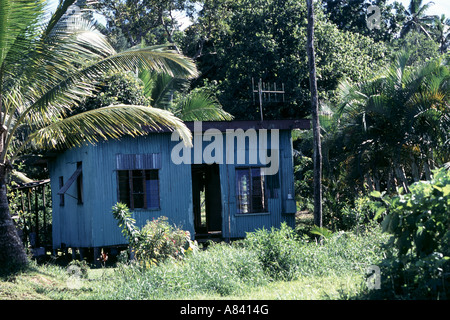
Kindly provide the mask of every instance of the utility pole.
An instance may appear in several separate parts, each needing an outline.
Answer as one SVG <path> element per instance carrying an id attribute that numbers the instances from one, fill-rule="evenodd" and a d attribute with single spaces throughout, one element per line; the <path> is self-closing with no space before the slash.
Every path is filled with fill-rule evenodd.
<path id="1" fill-rule="evenodd" d="M 317 82 L 315 57 L 314 40 L 314 7 L 313 0 L 307 0 L 307 14 L 308 18 L 307 37 L 307 47 L 309 66 L 310 79 L 311 101 L 312 122 L 313 132 L 313 139 L 314 153 L 313 157 L 314 167 L 314 224 L 318 227 L 322 228 L 322 157 L 320 132 L 319 109 L 318 101 Z"/>

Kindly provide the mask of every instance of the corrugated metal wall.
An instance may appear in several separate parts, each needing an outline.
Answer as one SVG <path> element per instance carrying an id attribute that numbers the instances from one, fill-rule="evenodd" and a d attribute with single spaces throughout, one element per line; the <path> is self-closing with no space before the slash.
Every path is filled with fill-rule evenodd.
<path id="1" fill-rule="evenodd" d="M 159 172 L 160 186 L 160 210 L 135 209 L 133 216 L 139 226 L 143 226 L 148 220 L 162 216 L 168 217 L 170 222 L 194 234 L 192 198 L 191 165 L 175 165 L 171 159 L 171 153 L 177 142 L 171 140 L 171 134 L 153 134 L 137 139 L 125 138 L 121 141 L 112 141 L 69 150 L 62 154 L 49 165 L 53 195 L 53 243 L 55 248 L 59 248 L 63 242 L 68 247 L 99 247 L 126 244 L 110 208 L 118 201 L 117 184 L 117 168 L 116 155 L 141 154 L 160 154 L 161 168 Z M 280 171 L 277 177 L 280 181 L 275 197 L 269 200 L 269 213 L 254 215 L 236 215 L 235 168 L 240 165 L 220 165 L 220 174 L 222 197 L 222 229 L 224 238 L 244 237 L 246 233 L 264 227 L 269 229 L 273 226 L 278 227 L 284 220 L 293 227 L 295 209 L 292 209 L 292 201 L 287 201 L 288 193 L 294 190 L 291 134 L 288 130 L 279 132 Z M 76 195 L 76 183 L 72 185 L 65 196 L 65 206 L 59 206 L 59 186 L 58 178 L 62 176 L 66 182 L 76 169 L 78 161 L 83 163 L 83 186 L 84 200 L 83 205 L 69 195 Z M 257 152 L 255 146 L 246 147 L 247 157 L 249 152 Z M 210 142 L 202 142 L 204 147 Z"/>
<path id="2" fill-rule="evenodd" d="M 294 188 L 292 148 L 292 144 L 291 131 L 279 131 L 279 174 L 274 176 L 274 179 L 279 179 L 278 187 L 273 190 L 274 196 L 268 199 L 269 212 L 260 214 L 237 214 L 237 198 L 235 184 L 235 169 L 241 166 L 237 164 L 233 165 L 221 165 L 221 175 L 223 200 L 223 234 L 224 238 L 236 238 L 245 237 L 247 232 L 251 232 L 263 228 L 269 229 L 272 227 L 279 227 L 283 221 L 294 228 L 295 224 L 295 200 L 291 201 L 287 200 L 289 192 L 293 192 Z M 254 147 L 249 146 L 246 152 L 257 152 Z M 269 135 L 269 145 L 271 144 Z"/>

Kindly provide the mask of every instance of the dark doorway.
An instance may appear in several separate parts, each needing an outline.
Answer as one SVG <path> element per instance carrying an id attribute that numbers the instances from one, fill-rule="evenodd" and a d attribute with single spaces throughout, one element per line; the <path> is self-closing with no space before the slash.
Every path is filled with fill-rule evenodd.
<path id="1" fill-rule="evenodd" d="M 216 237 L 221 237 L 222 229 L 222 213 L 221 194 L 219 168 L 217 164 L 208 165 L 204 164 L 199 165 L 192 165 L 192 180 L 193 200 L 194 222 L 195 231 L 196 235 L 196 239 Z"/>

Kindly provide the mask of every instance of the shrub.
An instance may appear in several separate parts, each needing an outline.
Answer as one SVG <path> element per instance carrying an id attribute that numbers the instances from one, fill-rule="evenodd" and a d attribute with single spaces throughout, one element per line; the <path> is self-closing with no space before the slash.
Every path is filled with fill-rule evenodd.
<path id="1" fill-rule="evenodd" d="M 278 280 L 293 280 L 297 275 L 299 264 L 297 252 L 299 249 L 300 244 L 296 237 L 294 230 L 285 223 L 282 223 L 281 227 L 278 229 L 272 227 L 270 231 L 264 228 L 251 233 L 248 233 L 246 238 L 243 242 L 244 246 L 256 252 L 266 273 L 272 278 Z"/>
<path id="2" fill-rule="evenodd" d="M 302 276 L 321 276 L 333 274 L 342 275 L 354 272 L 362 275 L 369 265 L 381 263 L 383 250 L 379 247 L 386 241 L 386 236 L 375 226 L 356 235 L 352 232 L 340 232 L 332 233 L 324 228 L 316 230 L 325 237 L 321 243 L 296 237 L 294 230 L 283 223 L 279 229 L 274 228 L 270 230 L 262 229 L 247 234 L 247 238 L 242 242 L 244 246 L 256 253 L 267 275 L 274 280 L 295 280 Z"/>
<path id="3" fill-rule="evenodd" d="M 353 205 L 345 204 L 341 211 L 340 217 L 340 221 L 338 225 L 339 229 L 344 230 L 354 230 L 358 233 L 365 230 L 373 225 L 374 221 L 373 219 L 375 216 L 377 209 L 376 204 L 371 200 L 369 196 L 360 196 L 354 200 Z"/>
<path id="4" fill-rule="evenodd" d="M 449 298 L 450 279 L 449 275 L 450 267 L 450 249 L 449 245 L 450 233 L 450 171 L 443 169 L 433 171 L 434 178 L 430 181 L 421 181 L 414 184 L 410 187 L 410 193 L 402 194 L 401 189 L 399 194 L 390 198 L 377 193 L 372 195 L 382 197 L 382 206 L 386 215 L 382 223 L 383 229 L 392 235 L 387 247 L 389 256 L 384 260 L 383 265 L 385 269 L 386 286 L 392 289 L 391 293 L 410 298 Z"/>
<path id="5" fill-rule="evenodd" d="M 177 259 L 182 259 L 187 255 L 197 250 L 197 246 L 196 242 L 191 241 L 190 233 L 169 224 L 167 217 L 160 217 L 151 221 L 147 221 L 147 224 L 140 229 L 135 226 L 135 220 L 131 218 L 131 213 L 125 204 L 118 203 L 113 208 L 113 217 L 118 220 L 118 225 L 122 228 L 122 232 L 128 241 L 137 260 L 144 266 L 150 266 L 164 261 L 170 258 Z"/>
<path id="6" fill-rule="evenodd" d="M 182 259 L 188 253 L 193 251 L 195 247 L 193 242 L 191 240 L 190 233 L 175 227 L 169 224 L 167 217 L 162 217 L 149 221 L 141 230 L 141 236 L 143 240 L 140 244 L 136 251 L 137 254 L 144 257 L 148 261 L 163 261 L 170 257 L 178 259 Z"/>
<path id="7" fill-rule="evenodd" d="M 98 299 L 187 299 L 220 296 L 246 295 L 253 288 L 266 285 L 273 280 L 298 280 L 302 278 L 319 279 L 338 277 L 342 279 L 354 276 L 362 277 L 368 265 L 378 264 L 380 260 L 380 243 L 385 239 L 377 229 L 359 236 L 343 232 L 332 234 L 320 244 L 294 238 L 294 231 L 285 225 L 278 229 L 262 230 L 250 233 L 247 238 L 230 244 L 222 243 L 212 243 L 205 249 L 179 262 L 169 259 L 155 267 L 143 269 L 131 264 L 119 264 L 114 277 L 110 277 L 99 283 L 95 293 Z"/>

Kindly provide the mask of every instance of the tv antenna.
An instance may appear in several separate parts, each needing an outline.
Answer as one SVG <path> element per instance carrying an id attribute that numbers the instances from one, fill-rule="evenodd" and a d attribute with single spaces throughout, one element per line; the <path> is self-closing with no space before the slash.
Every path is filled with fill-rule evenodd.
<path id="1" fill-rule="evenodd" d="M 282 102 L 286 101 L 285 100 L 285 94 L 284 83 L 282 83 L 282 89 L 278 91 L 276 83 L 271 84 L 263 82 L 260 78 L 256 89 L 254 78 L 252 78 L 252 83 L 253 103 L 256 104 L 256 94 L 258 94 L 259 105 L 260 109 L 261 121 L 263 121 L 263 101 L 270 102 L 279 102 L 278 97 L 282 94 Z"/>

